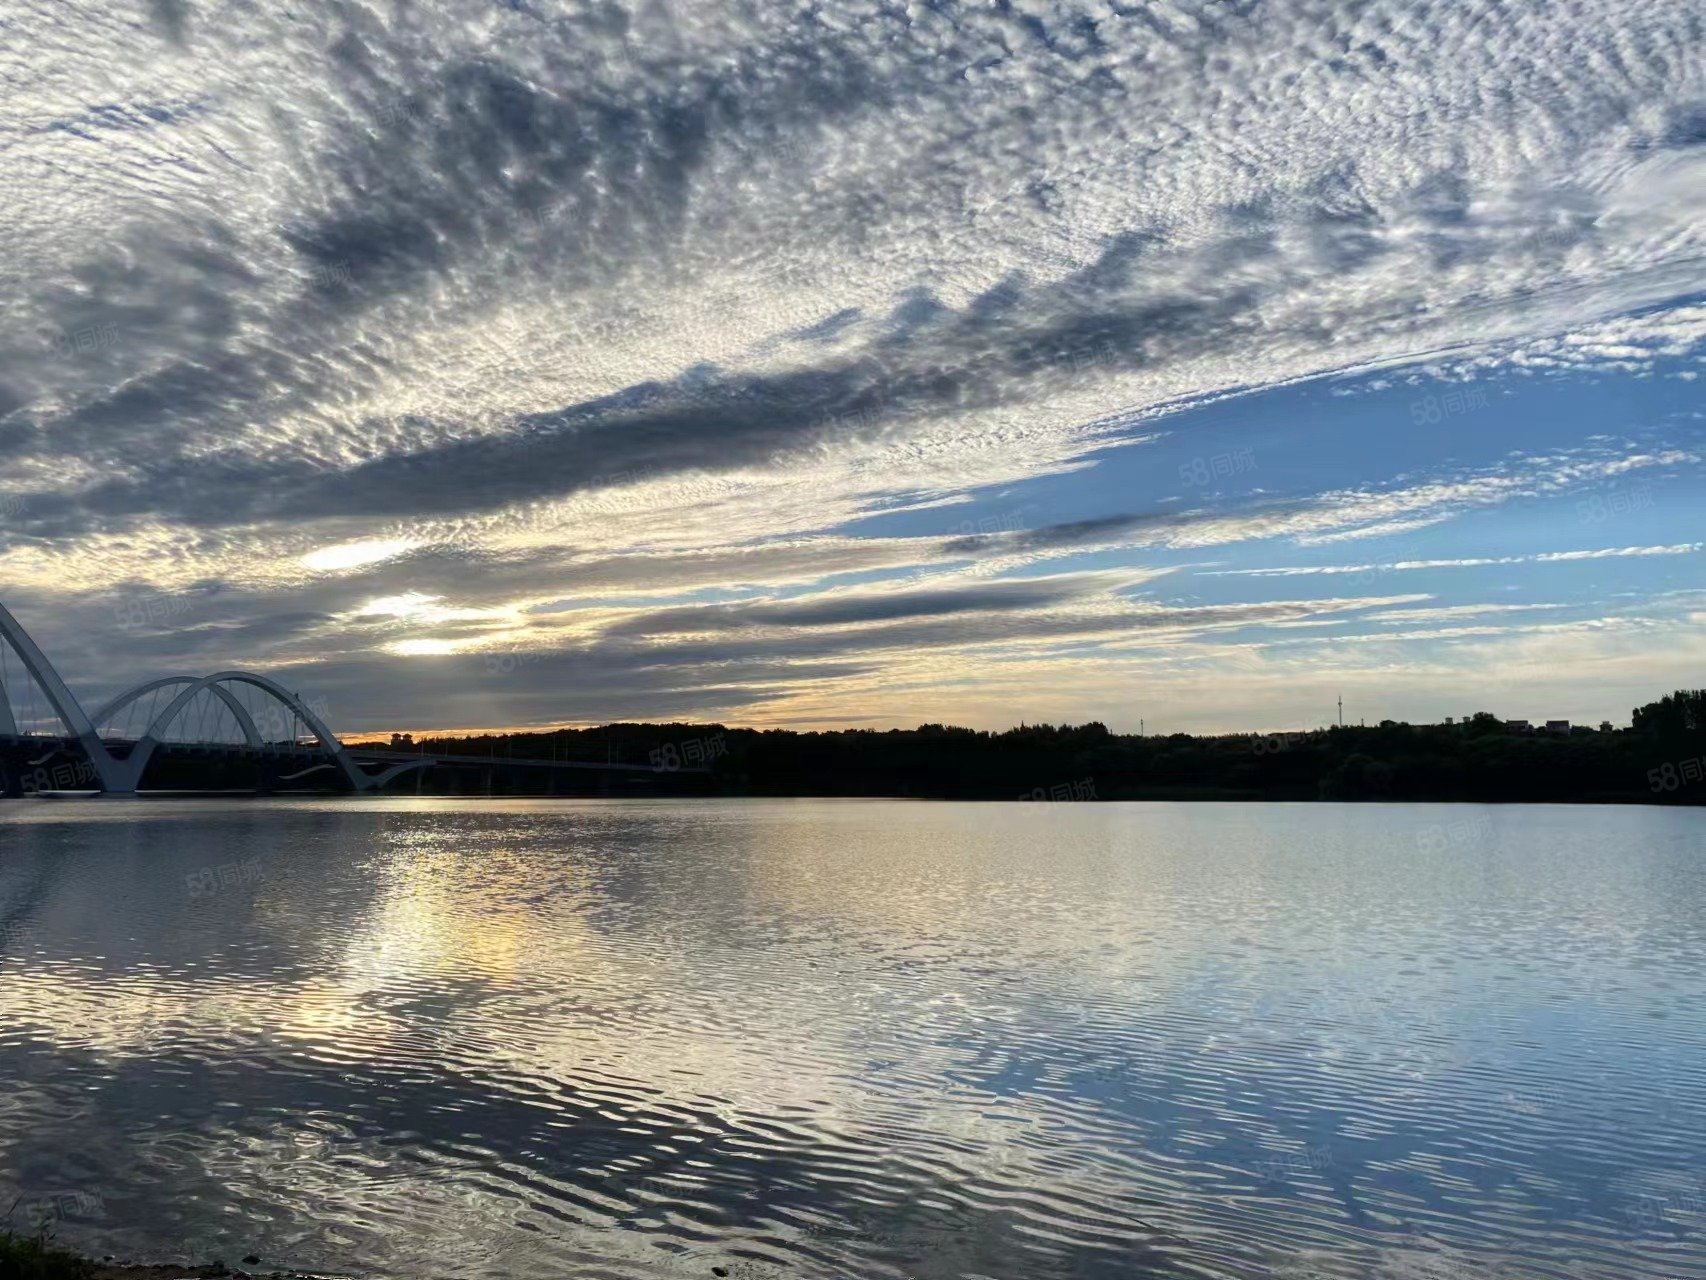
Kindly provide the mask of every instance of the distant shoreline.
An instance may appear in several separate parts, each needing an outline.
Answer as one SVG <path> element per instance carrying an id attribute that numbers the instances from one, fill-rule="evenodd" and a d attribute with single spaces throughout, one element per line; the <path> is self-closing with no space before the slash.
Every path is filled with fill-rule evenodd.
<path id="1" fill-rule="evenodd" d="M 345 748 L 365 753 L 390 772 L 389 794 L 453 797 L 848 797 L 946 800 L 1252 802 L 1350 801 L 1706 805 L 1706 691 L 1681 691 L 1634 711 L 1630 728 L 1500 720 L 1487 712 L 1440 724 L 1383 723 L 1280 733 L 1203 736 L 1116 734 L 1100 723 L 1023 725 L 997 733 L 928 723 L 912 729 L 799 731 L 687 723 L 619 723 L 589 728 L 451 738 L 352 739 Z M 342 776 L 329 768 L 316 771 L 322 790 L 305 792 L 244 752 L 193 748 L 160 753 L 149 769 L 146 794 L 322 794 L 349 789 Z M 74 795 L 80 782 L 74 745 L 57 745 L 48 764 L 38 745 L 22 739 L 0 750 L 4 795 Z"/>
<path id="2" fill-rule="evenodd" d="M 360 794 L 331 792 L 162 790 L 139 792 L 121 796 L 103 796 L 97 793 L 42 793 L 38 798 L 57 802 L 79 800 L 125 803 L 228 800 L 233 802 L 286 800 L 336 804 L 351 800 L 406 803 L 415 800 L 479 803 L 488 801 L 649 802 L 672 800 L 701 802 L 766 800 L 889 801 L 916 804 L 1010 804 L 1027 802 L 1004 796 L 945 796 L 869 793 L 761 793 L 719 792 L 702 795 L 641 795 L 607 796 L 580 794 L 496 793 L 491 795 L 460 793 L 419 795 L 390 792 Z M 1706 800 L 1627 796 L 1623 795 L 1531 798 L 1363 797 L 1354 799 L 1275 795 L 1133 794 L 1100 796 L 1082 803 L 1089 805 L 1125 803 L 1130 804 L 1344 805 L 1391 806 L 1413 805 L 1543 807 L 1547 806 L 1673 808 L 1688 809 L 1706 807 Z"/>
<path id="3" fill-rule="evenodd" d="M 691 795 L 1061 801 L 1133 800 L 1246 802 L 1382 801 L 1458 803 L 1706 804 L 1706 695 L 1684 691 L 1634 711 L 1632 728 L 1584 727 L 1557 720 L 1541 727 L 1480 713 L 1454 723 L 1336 726 L 1296 732 L 1213 736 L 1117 734 L 1098 722 L 1076 725 L 1023 725 L 997 733 L 928 723 L 914 729 L 799 731 L 685 723 L 619 723 L 590 728 L 449 738 L 396 736 L 383 749 L 480 761 L 476 769 L 425 769 L 409 789 L 426 795 L 540 795 L 545 772 L 521 767 L 528 761 L 624 765 L 642 772 L 621 780 L 593 779 L 578 794 L 666 793 Z M 567 779 L 552 776 L 549 784 L 562 795 Z"/>
<path id="4" fill-rule="evenodd" d="M 122 1262 L 110 1255 L 97 1260 L 55 1243 L 51 1234 L 20 1234 L 0 1228 L 0 1275 L 28 1276 L 35 1280 L 335 1280 L 327 1275 L 285 1270 L 259 1270 L 260 1262 L 249 1254 L 244 1264 L 256 1270 L 229 1267 L 220 1259 L 204 1264 Z"/>
<path id="5" fill-rule="evenodd" d="M 327 1276 L 291 1271 L 252 1271 L 215 1264 L 192 1266 L 177 1264 L 146 1264 L 111 1262 L 87 1262 L 86 1280 L 333 1280 Z"/>

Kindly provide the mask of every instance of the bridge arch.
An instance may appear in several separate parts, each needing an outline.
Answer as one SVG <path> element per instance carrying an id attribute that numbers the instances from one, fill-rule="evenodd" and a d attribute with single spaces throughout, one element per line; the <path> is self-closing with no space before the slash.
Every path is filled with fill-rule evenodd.
<path id="1" fill-rule="evenodd" d="M 40 648 L 6 608 L 0 604 L 0 640 L 18 655 L 27 674 L 44 693 L 54 713 L 83 749 L 105 793 L 133 794 L 163 735 L 197 695 L 209 690 L 231 710 L 249 747 L 262 750 L 266 744 L 251 714 L 226 685 L 245 684 L 260 689 L 305 724 L 355 791 L 372 790 L 399 771 L 393 770 L 377 779 L 366 774 L 321 719 L 295 695 L 265 676 L 236 669 L 204 677 L 173 675 L 139 685 L 107 703 L 94 718 L 88 716 Z M 142 697 L 158 689 L 184 686 L 165 709 L 153 718 L 144 735 L 124 758 L 115 757 L 101 738 L 98 727 Z M 15 736 L 17 725 L 3 685 L 0 681 L 0 734 Z"/>
<path id="2" fill-rule="evenodd" d="M 42 690 L 54 712 L 83 748 L 105 791 L 124 778 L 123 762 L 114 759 L 101 740 L 95 727 L 50 662 L 28 634 L 4 606 L 0 603 L 0 636 L 18 655 L 27 673 Z M 3 718 L 15 732 L 16 727 L 4 690 L 0 687 L 0 705 L 5 708 Z"/>
<path id="3" fill-rule="evenodd" d="M 117 713 L 157 690 L 177 685 L 196 684 L 219 697 L 235 718 L 248 746 L 259 750 L 264 744 L 260 732 L 247 708 L 223 683 L 208 685 L 198 677 L 180 675 L 165 677 L 150 681 L 125 692 L 107 703 L 90 718 L 97 729 L 109 723 Z"/>
<path id="4" fill-rule="evenodd" d="M 154 718 L 122 764 L 124 776 L 121 790 L 133 793 L 166 731 L 201 692 L 212 691 L 230 706 L 241 707 L 241 703 L 223 686 L 227 684 L 245 684 L 261 690 L 303 721 L 355 791 L 371 789 L 373 782 L 350 757 L 341 742 L 307 705 L 272 679 L 250 672 L 230 670 L 199 678 L 168 677 L 122 695 L 105 709 L 108 714 L 151 691 L 175 684 L 186 685 Z M 264 745 L 246 709 L 238 718 L 251 747 Z"/>

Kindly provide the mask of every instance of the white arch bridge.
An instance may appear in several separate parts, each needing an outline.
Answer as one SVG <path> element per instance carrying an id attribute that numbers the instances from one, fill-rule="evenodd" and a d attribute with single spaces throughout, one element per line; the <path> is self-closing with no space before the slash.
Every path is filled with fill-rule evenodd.
<path id="1" fill-rule="evenodd" d="M 74 742 L 87 758 L 97 790 L 114 794 L 133 794 L 161 746 L 181 745 L 168 737 L 197 711 L 205 725 L 209 706 L 217 704 L 234 724 L 243 742 L 234 750 L 263 755 L 301 757 L 307 767 L 281 782 L 331 768 L 345 785 L 356 791 L 377 790 L 405 771 L 433 766 L 433 758 L 379 756 L 380 771 L 370 774 L 307 703 L 266 676 L 232 669 L 203 677 L 176 675 L 146 682 L 116 697 L 92 715 L 87 714 L 39 647 L 5 607 L 0 604 L 0 662 L 9 650 L 21 663 L 25 690 L 39 690 L 46 702 L 45 717 L 64 727 L 64 741 Z M 0 740 L 40 740 L 40 734 L 24 734 L 0 666 Z M 113 727 L 132 718 L 147 704 L 139 736 L 127 738 L 113 734 Z M 263 709 L 259 716 L 272 732 L 264 732 L 255 712 L 239 693 L 258 692 Z M 299 727 L 312 736 L 313 745 L 304 747 Z"/>

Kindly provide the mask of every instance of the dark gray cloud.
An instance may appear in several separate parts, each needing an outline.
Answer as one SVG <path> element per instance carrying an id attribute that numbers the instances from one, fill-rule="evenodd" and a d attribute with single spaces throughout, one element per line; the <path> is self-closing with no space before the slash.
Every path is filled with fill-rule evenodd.
<path id="1" fill-rule="evenodd" d="M 641 613 L 613 628 L 613 634 L 652 635 L 736 630 L 757 627 L 808 628 L 890 621 L 899 619 L 1013 611 L 1054 606 L 1107 589 L 1113 575 L 1082 574 L 1047 578 L 992 581 L 946 588 L 845 593 L 793 602 L 699 606 Z"/>
<path id="2" fill-rule="evenodd" d="M 124 458 L 132 474 L 85 489 L 70 509 L 32 504 L 31 532 L 64 536 L 113 518 L 160 517 L 192 524 L 241 524 L 273 520 L 331 518 L 359 510 L 375 517 L 447 517 L 581 492 L 614 472 L 712 472 L 759 463 L 784 464 L 787 456 L 862 433 L 872 436 L 947 407 L 959 412 L 998 407 L 1095 368 L 1099 375 L 1145 368 L 1165 352 L 1225 337 L 1252 322 L 1252 296 L 1244 289 L 1093 310 L 1094 299 L 1130 279 L 1141 255 L 1134 243 L 1121 239 L 1084 272 L 1020 292 L 1017 302 L 1034 315 L 1058 317 L 1021 326 L 975 299 L 963 311 L 902 305 L 898 325 L 873 351 L 767 376 L 698 368 L 667 383 L 639 384 L 605 397 L 518 419 L 511 431 L 378 456 L 335 471 L 310 458 L 253 458 L 235 453 L 198 458 L 192 468 L 176 457 L 154 458 L 140 436 Z M 265 372 L 179 365 L 90 404 L 57 430 L 69 443 L 114 430 L 117 424 L 209 411 L 243 398 L 240 384 Z"/>
<path id="3" fill-rule="evenodd" d="M 871 664 L 854 660 L 810 661 L 742 656 L 731 651 L 700 658 L 683 653 L 679 662 L 637 662 L 634 651 L 615 645 L 585 651 L 511 652 L 415 657 L 408 660 L 408 682 L 396 680 L 396 659 L 380 658 L 308 662 L 274 672 L 280 680 L 311 692 L 342 732 L 370 732 L 424 724 L 467 727 L 551 724 L 554 710 L 563 709 L 564 724 L 619 720 L 675 720 L 715 718 L 725 709 L 781 703 L 813 685 L 855 680 L 872 672 Z"/>

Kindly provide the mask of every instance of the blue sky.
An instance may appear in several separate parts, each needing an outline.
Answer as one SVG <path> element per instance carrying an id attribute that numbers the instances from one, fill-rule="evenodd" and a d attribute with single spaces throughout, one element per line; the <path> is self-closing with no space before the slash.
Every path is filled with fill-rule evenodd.
<path id="1" fill-rule="evenodd" d="M 1700 395 L 1691 360 L 1662 358 L 1638 370 L 1484 368 L 1473 375 L 1433 365 L 1324 378 L 1186 410 L 1097 455 L 1092 468 L 979 493 L 963 507 L 874 518 L 854 526 L 865 533 L 986 532 L 1021 536 L 1035 528 L 1153 511 L 1250 516 L 1333 492 L 1371 496 L 1457 485 L 1394 519 L 1349 520 L 1319 533 L 1157 547 L 1094 549 L 1053 561 L 1053 571 L 1166 566 L 1168 574 L 1135 590 L 1142 598 L 1175 608 L 1327 598 L 1381 599 L 1377 606 L 1223 630 L 1182 664 L 1227 667 L 1293 654 L 1307 684 L 1278 702 L 1280 720 L 1267 720 L 1269 691 L 1254 697 L 1250 715 L 1265 724 L 1305 727 L 1332 718 L 1338 693 L 1350 689 L 1347 717 L 1431 719 L 1492 708 L 1510 716 L 1621 720 L 1645 681 L 1687 681 L 1702 598 Z M 1158 729 L 1198 726 L 1205 713 L 1124 690 L 1121 725 L 1134 708 Z M 1550 680 L 1522 650 L 1542 637 L 1577 648 L 1581 662 Z M 1628 632 L 1664 633 L 1681 647 L 1629 664 Z M 1454 688 L 1402 676 L 1407 663 L 1464 669 Z M 1476 668 L 1503 653 L 1515 663 L 1491 679 Z"/>
<path id="2" fill-rule="evenodd" d="M 252 667 L 314 694 L 342 732 L 685 718 L 791 726 L 1101 719 L 1120 729 L 1208 731 L 1313 727 L 1332 716 L 1424 720 L 1471 713 L 1623 721 L 1635 704 L 1700 678 L 1706 223 L 1706 48 L 1698 6 L 1209 0 L 884 4 L 474 2 L 267 11 L 163 0 L 137 10 L 28 0 L 6 16 L 0 194 L 17 214 L 0 233 L 0 593 L 88 699 L 159 673 Z"/>

